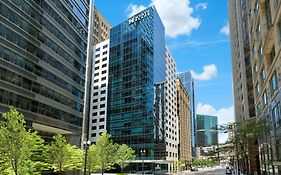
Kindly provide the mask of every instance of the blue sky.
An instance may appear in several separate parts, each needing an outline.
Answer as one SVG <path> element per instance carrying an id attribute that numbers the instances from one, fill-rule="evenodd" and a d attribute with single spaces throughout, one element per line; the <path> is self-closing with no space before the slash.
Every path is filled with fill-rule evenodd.
<path id="1" fill-rule="evenodd" d="M 128 18 L 128 16 L 138 12 L 153 3 L 160 15 L 166 28 L 166 43 L 170 49 L 176 62 L 178 72 L 192 69 L 195 82 L 196 100 L 197 112 L 204 114 L 218 115 L 218 119 L 220 124 L 226 123 L 233 120 L 233 106 L 231 61 L 230 50 L 230 42 L 228 26 L 227 0 L 117 0 L 96 0 L 95 5 L 113 27 Z M 224 141 L 226 137 L 220 137 L 220 142 Z"/>

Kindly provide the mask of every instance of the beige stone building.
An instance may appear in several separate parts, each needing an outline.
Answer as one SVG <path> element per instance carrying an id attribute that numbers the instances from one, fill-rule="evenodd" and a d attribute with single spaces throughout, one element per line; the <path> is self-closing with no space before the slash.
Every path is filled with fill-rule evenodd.
<path id="1" fill-rule="evenodd" d="M 242 97 L 241 95 L 245 90 L 242 83 L 241 89 L 239 79 L 241 77 L 245 78 L 245 74 L 239 72 L 239 67 L 244 67 L 236 60 L 240 57 L 249 57 L 252 76 L 252 82 L 245 81 L 248 83 L 253 83 L 252 92 L 253 90 L 255 113 L 255 122 L 262 123 L 266 123 L 269 127 L 269 129 L 265 130 L 263 136 L 258 139 L 259 156 L 260 164 L 259 164 L 261 172 L 265 174 L 281 174 L 281 106 L 280 108 L 281 94 L 280 90 L 281 82 L 281 57 L 280 53 L 281 45 L 281 0 L 236 0 L 229 1 L 230 25 L 232 50 L 233 68 L 233 75 L 236 119 L 240 119 L 239 106 L 235 104 L 239 101 L 240 104 L 246 100 L 238 100 Z M 245 48 L 245 43 L 247 50 L 246 55 L 242 56 L 241 48 Z M 247 72 L 249 69 L 245 67 L 242 69 Z M 247 17 L 247 21 L 240 20 Z"/>
<path id="2" fill-rule="evenodd" d="M 231 40 L 232 62 L 233 87 L 234 97 L 235 122 L 239 125 L 242 125 L 247 122 L 256 122 L 256 118 L 254 97 L 253 80 L 251 60 L 251 54 L 248 22 L 249 24 L 249 17 L 247 14 L 247 0 L 229 0 L 229 13 L 230 35 Z M 242 140 L 243 144 L 237 144 L 238 149 L 246 149 L 248 153 L 252 155 L 253 158 L 249 160 L 245 159 L 240 159 L 236 164 L 237 168 L 245 172 L 252 174 L 259 171 L 258 164 L 258 147 L 257 140 L 252 139 L 250 140 Z"/>
<path id="3" fill-rule="evenodd" d="M 93 41 L 94 45 L 95 45 L 99 43 L 108 39 L 109 39 L 110 35 L 110 33 L 111 25 L 109 23 L 102 15 L 97 9 L 98 8 L 95 8 L 94 13 L 94 21 L 93 37 Z"/>
<path id="4" fill-rule="evenodd" d="M 280 106 L 281 96 L 280 88 L 281 84 L 281 57 L 280 53 L 281 45 L 281 13 L 280 0 L 260 0 L 258 1 L 254 0 L 252 1 L 248 1 L 248 10 L 247 14 L 249 17 L 249 33 L 251 56 L 251 60 L 253 76 L 256 116 L 257 122 L 266 122 L 270 126 L 270 130 L 265 132 L 263 137 L 259 138 L 260 162 L 262 172 L 273 174 L 281 174 L 281 129 L 280 125 L 281 119 L 281 110 Z"/>
<path id="5" fill-rule="evenodd" d="M 179 79 L 176 80 L 177 94 L 177 114 L 179 118 L 179 145 L 178 150 L 179 160 L 184 160 L 187 165 L 190 161 L 191 161 L 192 157 L 191 136 L 190 115 L 190 99 L 189 95 L 185 89 L 185 88 Z"/>

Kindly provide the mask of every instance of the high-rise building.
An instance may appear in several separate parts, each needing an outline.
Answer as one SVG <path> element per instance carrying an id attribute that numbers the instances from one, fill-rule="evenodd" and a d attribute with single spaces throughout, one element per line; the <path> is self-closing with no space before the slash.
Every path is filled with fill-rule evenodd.
<path id="1" fill-rule="evenodd" d="M 253 59 L 251 58 L 252 52 L 256 52 L 256 50 L 263 52 L 258 45 L 252 47 L 250 43 L 254 34 L 259 35 L 261 26 L 259 25 L 256 31 L 250 34 L 249 31 L 254 29 L 251 23 L 252 18 L 250 14 L 255 12 L 248 13 L 248 7 L 250 1 L 242 0 L 234 0 L 229 2 L 229 19 L 231 43 L 232 61 L 233 88 L 234 96 L 234 100 L 235 120 L 237 127 L 241 126 L 248 122 L 255 124 L 256 122 L 256 115 L 254 95 L 254 87 L 253 82 L 254 78 L 252 68 L 253 70 L 253 64 L 252 66 Z M 252 158 L 248 161 L 246 158 L 240 159 L 238 163 L 239 169 L 244 171 L 248 171 L 252 174 L 259 172 L 258 153 L 258 147 L 257 140 L 251 139 L 246 141 L 247 143 L 244 147 Z"/>
<path id="2" fill-rule="evenodd" d="M 197 129 L 197 146 L 200 147 L 210 147 L 216 145 L 218 145 L 218 129 L 217 131 L 218 121 L 217 116 L 205 115 L 198 114 L 196 115 Z"/>
<path id="3" fill-rule="evenodd" d="M 161 108 L 154 106 L 157 101 L 154 94 L 159 83 L 163 83 L 166 79 L 165 54 L 165 33 L 163 24 L 154 6 L 151 6 L 146 9 L 124 21 L 111 29 L 110 34 L 109 76 L 108 93 L 108 102 L 107 129 L 115 142 L 128 144 L 134 149 L 137 157 L 135 163 L 135 169 L 141 170 L 142 157 L 145 161 L 145 170 L 150 170 L 154 171 L 158 166 L 162 170 L 168 167 L 159 163 L 166 157 L 165 153 L 158 148 L 163 148 L 163 143 L 159 143 L 160 140 L 159 135 L 163 134 L 163 120 L 155 115 L 159 115 Z"/>
<path id="4" fill-rule="evenodd" d="M 95 143 L 100 133 L 106 131 L 107 113 L 108 79 L 108 73 L 109 51 L 109 40 L 105 40 L 105 41 L 95 45 L 94 50 L 95 50 L 95 54 L 93 57 L 93 61 L 91 87 L 90 107 L 89 124 L 89 140 L 93 143 Z"/>
<path id="5" fill-rule="evenodd" d="M 48 138 L 55 133 L 60 133 L 70 135 L 69 140 L 78 145 L 80 141 L 83 119 L 82 115 L 83 111 L 84 101 L 85 74 L 87 53 L 87 41 L 88 27 L 89 1 L 83 0 L 71 0 L 65 1 L 61 0 L 53 1 L 41 0 L 35 1 L 31 0 L 19 1 L 0 1 L 0 109 L 1 113 L 5 112 L 9 106 L 15 106 L 25 115 L 28 126 L 39 131 L 40 134 Z"/>
<path id="6" fill-rule="evenodd" d="M 191 128 L 190 107 L 190 99 L 189 95 L 180 80 L 181 79 L 177 79 L 176 83 L 177 87 L 177 114 L 179 122 L 179 139 L 178 152 L 179 160 L 181 160 L 185 161 L 186 166 L 187 165 L 191 162 L 192 158 L 191 136 L 191 131 L 190 126 Z"/>
<path id="7" fill-rule="evenodd" d="M 281 27 L 280 23 L 281 11 L 280 0 L 265 0 L 263 1 L 249 1 L 247 5 L 247 13 L 249 20 L 249 35 L 252 71 L 253 75 L 253 87 L 255 103 L 254 103 L 256 111 L 256 122 L 261 123 L 266 122 L 270 129 L 264 132 L 263 136 L 259 138 L 259 151 L 261 171 L 265 174 L 281 174 L 281 130 L 280 126 L 281 116 L 281 108 L 280 104 L 281 98 L 281 54 L 280 56 L 281 45 L 280 41 L 281 35 Z"/>
<path id="8" fill-rule="evenodd" d="M 109 23 L 98 10 L 97 8 L 94 8 L 94 19 L 93 36 L 93 44 L 95 45 L 99 43 L 108 39 L 109 39 L 110 35 L 110 33 L 111 25 Z"/>
<path id="9" fill-rule="evenodd" d="M 190 126 L 191 132 L 191 136 L 192 152 L 192 156 L 195 157 L 196 151 L 196 117 L 195 100 L 194 82 L 194 81 L 192 77 L 191 71 L 185 71 L 187 72 L 183 72 L 177 73 L 177 76 L 181 81 L 184 86 L 190 97 L 190 114 L 191 128 Z"/>
<path id="10" fill-rule="evenodd" d="M 177 98 L 176 77 L 176 67 L 174 59 L 172 56 L 171 52 L 169 50 L 167 46 L 166 49 L 166 80 L 164 84 L 165 88 L 165 101 L 164 106 L 165 106 L 164 110 L 165 114 L 165 130 L 166 152 L 166 160 L 173 162 L 174 162 L 179 159 L 178 158 L 178 146 L 179 142 L 178 129 L 177 103 Z M 177 165 L 173 164 L 169 164 L 168 171 L 172 172 L 177 170 Z"/>

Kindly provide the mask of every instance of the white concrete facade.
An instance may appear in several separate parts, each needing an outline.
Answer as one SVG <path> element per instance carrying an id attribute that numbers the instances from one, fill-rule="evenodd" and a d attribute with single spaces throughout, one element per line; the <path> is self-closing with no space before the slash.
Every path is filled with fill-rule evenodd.
<path id="1" fill-rule="evenodd" d="M 166 153 L 166 160 L 170 161 L 174 161 L 178 160 L 178 152 L 179 136 L 177 109 L 177 97 L 176 78 L 177 80 L 176 73 L 176 67 L 174 59 L 171 54 L 168 48 L 166 46 L 166 72 L 165 93 L 165 121 Z M 170 164 L 168 168 L 170 172 L 171 171 L 176 171 L 176 165 L 172 165 Z"/>
<path id="2" fill-rule="evenodd" d="M 105 131 L 106 131 L 107 109 L 108 84 L 108 75 L 109 53 L 109 48 L 110 48 L 109 44 L 109 40 L 105 40 L 94 47 L 95 53 L 93 57 L 93 61 L 91 86 L 91 94 L 89 124 L 89 140 L 93 143 L 95 143 L 98 137 L 98 135 Z"/>

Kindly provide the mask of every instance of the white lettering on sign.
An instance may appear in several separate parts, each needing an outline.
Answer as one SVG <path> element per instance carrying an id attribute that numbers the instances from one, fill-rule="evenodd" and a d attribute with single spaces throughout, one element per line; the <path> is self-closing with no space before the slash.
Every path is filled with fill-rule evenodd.
<path id="1" fill-rule="evenodd" d="M 140 13 L 132 17 L 128 20 L 129 24 L 134 24 L 134 23 L 143 19 L 149 16 L 150 15 L 150 11 L 148 10 L 145 11 Z"/>

